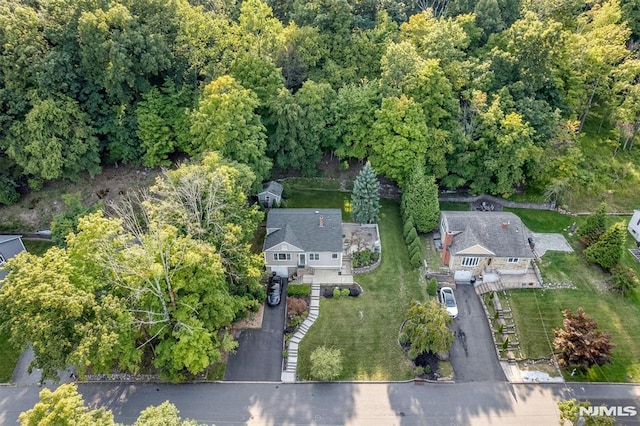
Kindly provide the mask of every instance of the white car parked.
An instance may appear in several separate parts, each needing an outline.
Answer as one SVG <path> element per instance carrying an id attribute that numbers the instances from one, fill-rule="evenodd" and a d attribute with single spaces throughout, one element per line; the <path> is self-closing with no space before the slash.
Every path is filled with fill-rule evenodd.
<path id="1" fill-rule="evenodd" d="M 439 292 L 439 300 L 441 304 L 445 307 L 448 314 L 453 318 L 457 318 L 458 314 L 458 310 L 457 305 L 453 291 L 452 287 L 442 287 Z"/>

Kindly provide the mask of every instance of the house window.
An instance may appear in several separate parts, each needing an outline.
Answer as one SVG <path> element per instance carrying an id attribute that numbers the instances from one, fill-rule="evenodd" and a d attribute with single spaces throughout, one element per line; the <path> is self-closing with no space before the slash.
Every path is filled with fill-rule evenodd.
<path id="1" fill-rule="evenodd" d="M 509 263 L 517 263 L 519 262 L 519 258 L 508 258 L 507 261 Z"/>
<path id="2" fill-rule="evenodd" d="M 309 256 L 309 260 L 313 260 L 318 261 L 319 259 L 319 253 L 310 253 Z"/>
<path id="3" fill-rule="evenodd" d="M 338 259 L 338 253 L 332 253 L 332 259 Z"/>
<path id="4" fill-rule="evenodd" d="M 291 260 L 291 254 L 289 253 L 274 253 L 273 256 L 274 261 L 280 261 Z"/>
<path id="5" fill-rule="evenodd" d="M 468 267 L 472 267 L 477 266 L 479 262 L 479 258 L 475 257 L 463 257 L 462 260 L 462 266 Z"/>

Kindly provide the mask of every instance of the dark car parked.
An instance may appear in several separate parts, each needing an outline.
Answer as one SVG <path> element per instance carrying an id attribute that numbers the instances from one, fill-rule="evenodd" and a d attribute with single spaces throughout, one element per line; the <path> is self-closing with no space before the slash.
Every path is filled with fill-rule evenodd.
<path id="1" fill-rule="evenodd" d="M 283 278 L 275 275 L 272 279 L 267 292 L 267 303 L 272 306 L 278 305 L 281 301 L 281 297 L 284 285 Z"/>

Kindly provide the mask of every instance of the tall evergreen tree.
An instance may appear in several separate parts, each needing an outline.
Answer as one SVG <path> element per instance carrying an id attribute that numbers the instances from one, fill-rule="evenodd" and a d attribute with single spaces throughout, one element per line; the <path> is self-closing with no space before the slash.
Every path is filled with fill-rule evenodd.
<path id="1" fill-rule="evenodd" d="M 369 162 L 367 162 L 356 178 L 354 183 L 354 187 L 352 195 L 352 216 L 355 221 L 361 223 L 373 223 L 377 222 L 380 209 L 379 184 L 375 171 L 371 166 Z"/>
<path id="2" fill-rule="evenodd" d="M 585 249 L 584 254 L 589 262 L 598 264 L 608 270 L 614 268 L 620 259 L 623 253 L 626 234 L 625 226 L 623 222 L 618 222 L 610 227 L 600 238 L 596 243 Z"/>
<path id="3" fill-rule="evenodd" d="M 606 216 L 607 204 L 603 201 L 596 211 L 589 215 L 585 223 L 578 231 L 578 235 L 583 242 L 587 247 L 597 242 L 604 233 L 606 229 L 606 222 L 605 224 Z"/>
<path id="4" fill-rule="evenodd" d="M 410 216 L 412 217 L 416 228 L 419 232 L 428 232 L 434 229 L 438 224 L 440 212 L 438 200 L 438 189 L 433 176 L 425 174 L 424 166 L 419 166 L 414 168 L 403 190 L 401 205 L 402 214 L 405 220 Z"/>

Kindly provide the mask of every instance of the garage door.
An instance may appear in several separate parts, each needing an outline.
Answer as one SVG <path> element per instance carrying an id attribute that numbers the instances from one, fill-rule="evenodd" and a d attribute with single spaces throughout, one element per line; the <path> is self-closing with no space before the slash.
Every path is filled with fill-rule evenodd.
<path id="1" fill-rule="evenodd" d="M 284 266 L 273 266 L 269 269 L 271 269 L 271 271 L 276 273 L 276 275 L 284 277 L 288 277 L 288 267 Z"/>

